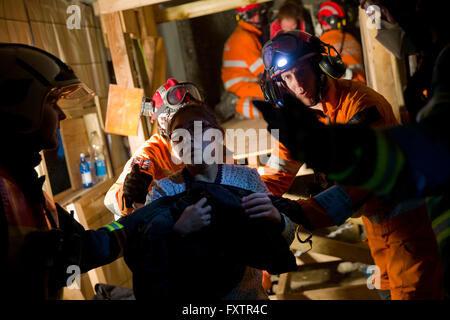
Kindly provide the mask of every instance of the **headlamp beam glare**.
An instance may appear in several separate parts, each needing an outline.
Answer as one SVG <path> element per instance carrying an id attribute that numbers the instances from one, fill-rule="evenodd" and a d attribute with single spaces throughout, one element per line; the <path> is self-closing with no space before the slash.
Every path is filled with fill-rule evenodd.
<path id="1" fill-rule="evenodd" d="M 281 68 L 287 65 L 288 62 L 286 58 L 282 57 L 283 58 L 278 59 L 277 63 L 277 67 L 280 68 Z"/>

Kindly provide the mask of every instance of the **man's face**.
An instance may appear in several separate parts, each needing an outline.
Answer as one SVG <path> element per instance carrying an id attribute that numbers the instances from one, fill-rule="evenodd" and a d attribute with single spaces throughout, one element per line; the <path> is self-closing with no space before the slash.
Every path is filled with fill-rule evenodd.
<path id="1" fill-rule="evenodd" d="M 304 104 L 307 106 L 312 106 L 315 101 L 316 94 L 318 89 L 316 85 L 317 76 L 313 69 L 310 59 L 299 62 L 290 69 L 286 71 L 281 74 L 281 78 L 285 83 L 290 91 Z"/>
<path id="2" fill-rule="evenodd" d="M 42 149 L 56 149 L 59 145 L 59 141 L 57 133 L 60 127 L 60 121 L 65 120 L 66 116 L 60 107 L 54 101 L 50 101 L 45 103 L 43 108 L 42 123 L 41 127 L 37 133 L 39 141 L 42 143 Z"/>
<path id="3" fill-rule="evenodd" d="M 262 23 L 262 19 L 260 13 L 255 13 L 253 17 L 248 20 L 248 22 L 254 25 L 259 28 L 261 27 Z"/>

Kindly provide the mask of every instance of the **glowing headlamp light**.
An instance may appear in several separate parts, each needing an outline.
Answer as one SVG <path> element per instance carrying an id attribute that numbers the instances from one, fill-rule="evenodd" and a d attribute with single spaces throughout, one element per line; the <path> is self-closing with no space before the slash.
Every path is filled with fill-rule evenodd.
<path id="1" fill-rule="evenodd" d="M 283 58 L 278 59 L 277 63 L 277 67 L 280 68 L 282 68 L 287 65 L 288 61 L 286 58 L 282 57 Z"/>

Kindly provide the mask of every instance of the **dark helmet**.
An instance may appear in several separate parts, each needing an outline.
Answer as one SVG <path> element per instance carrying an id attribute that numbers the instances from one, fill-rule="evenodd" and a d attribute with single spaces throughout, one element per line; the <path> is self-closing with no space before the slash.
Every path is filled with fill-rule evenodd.
<path id="1" fill-rule="evenodd" d="M 265 44 L 262 50 L 262 56 L 265 69 L 269 74 L 270 78 L 274 78 L 283 72 L 289 69 L 301 60 L 307 59 L 317 55 L 320 55 L 326 51 L 318 38 L 305 32 L 296 30 L 279 34 Z"/>
<path id="2" fill-rule="evenodd" d="M 93 97 L 94 93 L 76 77 L 72 69 L 58 58 L 47 52 L 31 46 L 20 44 L 0 43 L 0 125 L 20 134 L 27 134 L 35 132 L 41 127 L 43 106 L 48 102 L 52 101 L 57 103 L 59 107 L 64 108 L 82 104 Z"/>
<path id="3" fill-rule="evenodd" d="M 313 68 L 316 72 L 317 76 L 318 86 L 323 85 L 320 80 L 322 73 L 336 79 L 341 77 L 345 73 L 346 67 L 337 51 L 334 47 L 324 43 L 317 37 L 302 31 L 295 30 L 279 34 L 265 44 L 262 50 L 262 54 L 265 70 L 265 74 L 260 84 L 266 101 L 282 105 L 282 86 L 280 74 L 289 69 L 302 60 L 311 59 Z M 318 95 L 315 99 L 317 103 L 320 98 L 320 90 L 318 90 Z M 337 56 L 333 57 L 330 50 L 335 50 Z"/>

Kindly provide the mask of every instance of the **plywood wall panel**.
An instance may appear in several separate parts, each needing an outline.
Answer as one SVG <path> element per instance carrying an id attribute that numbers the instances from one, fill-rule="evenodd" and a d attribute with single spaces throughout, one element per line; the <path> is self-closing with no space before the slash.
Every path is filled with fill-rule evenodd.
<path id="1" fill-rule="evenodd" d="M 0 20 L 4 18 L 5 17 L 4 8 L 4 1 L 6 0 L 0 0 Z M 2 29 L 0 29 L 0 30 L 4 30 Z M 1 24 L 0 26 L 1 28 Z"/>
<path id="2" fill-rule="evenodd" d="M 13 0 L 2 0 L 4 1 L 0 1 L 0 17 L 4 17 L 11 20 L 21 21 L 26 22 L 24 21 L 28 21 L 23 1 Z"/>
<path id="3" fill-rule="evenodd" d="M 7 28 L 6 28 L 9 35 L 9 41 L 14 43 L 18 43 L 30 45 L 32 44 L 32 39 L 29 30 L 28 23 L 26 22 L 16 21 L 10 20 L 6 20 L 6 22 Z"/>
<path id="4" fill-rule="evenodd" d="M 97 64 L 92 64 L 90 65 L 93 82 L 93 87 L 97 95 L 102 98 L 106 98 L 108 95 L 108 85 L 107 81 L 104 77 L 102 70 L 103 66 L 102 67 L 102 63 L 95 63 Z"/>
<path id="5" fill-rule="evenodd" d="M 7 31 L 7 21 L 3 19 L 0 18 L 0 42 L 10 42 L 10 40 L 9 35 Z"/>
<path id="6" fill-rule="evenodd" d="M 31 26 L 33 33 L 36 47 L 40 48 L 47 51 L 52 54 L 55 55 L 64 61 L 65 57 L 61 55 L 57 39 L 56 31 L 52 25 L 47 23 L 39 22 L 31 22 Z"/>
<path id="7" fill-rule="evenodd" d="M 40 22 L 46 22 L 45 15 L 44 17 L 44 12 L 41 8 L 41 4 L 40 0 L 26 0 L 26 4 L 28 15 L 31 21 Z M 20 1 L 16 1 L 14 2 L 18 2 Z"/>

